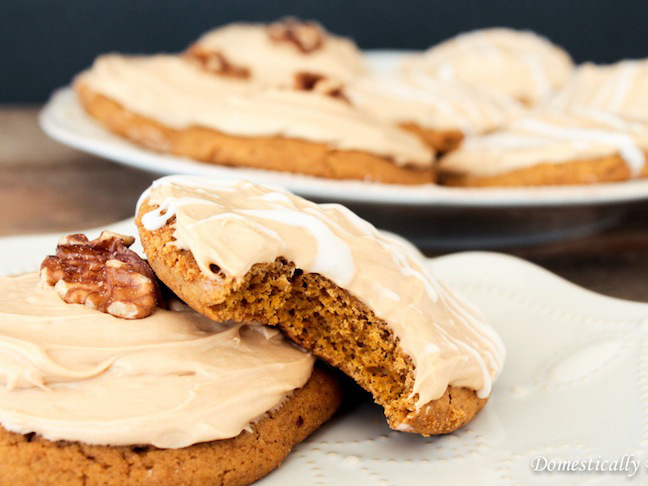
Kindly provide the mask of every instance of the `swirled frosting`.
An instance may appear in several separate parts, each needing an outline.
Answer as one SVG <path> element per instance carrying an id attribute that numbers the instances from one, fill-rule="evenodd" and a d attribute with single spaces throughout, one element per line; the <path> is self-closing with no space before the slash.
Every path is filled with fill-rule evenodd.
<path id="1" fill-rule="evenodd" d="M 479 313 L 441 283 L 433 274 L 424 256 L 413 246 L 399 238 L 382 233 L 341 205 L 313 203 L 284 191 L 247 182 L 177 176 L 169 176 L 156 181 L 139 199 L 159 207 L 141 217 L 145 229 L 153 231 L 162 227 L 174 216 L 174 245 L 190 251 L 206 277 L 215 278 L 209 264 L 217 264 L 228 278 L 241 279 L 255 263 L 272 262 L 279 257 L 284 257 L 306 272 L 320 274 L 351 293 L 387 323 L 405 353 L 410 356 L 415 367 L 413 395 L 418 394 L 418 407 L 442 396 L 448 385 L 461 386 L 477 390 L 480 397 L 488 397 L 494 380 L 501 368 L 504 352 L 500 339 Z"/>
<path id="2" fill-rule="evenodd" d="M 458 150 L 448 154 L 440 161 L 439 168 L 445 171 L 482 176 L 495 175 L 533 166 L 543 163 L 561 163 L 613 155 L 621 156 L 634 176 L 640 175 L 645 164 L 645 151 L 648 147 L 648 128 L 642 124 L 628 122 L 611 114 L 595 113 L 565 113 L 546 111 L 531 114 L 517 120 L 502 130 L 484 136 L 467 138 Z"/>
<path id="3" fill-rule="evenodd" d="M 554 109 L 599 111 L 613 113 L 625 118 L 638 121 L 648 122 L 648 60 L 626 60 L 615 64 L 607 65 L 598 65 L 587 63 L 580 66 L 573 77 L 565 87 L 551 99 L 549 106 Z"/>
<path id="4" fill-rule="evenodd" d="M 572 74 L 573 64 L 569 55 L 562 49 L 535 33 L 504 28 L 491 28 L 462 34 L 434 46 L 424 53 L 410 58 L 403 63 L 402 68 L 404 72 L 422 72 L 439 79 L 452 82 L 461 81 L 490 92 L 512 97 L 532 105 L 562 86 Z"/>
<path id="5" fill-rule="evenodd" d="M 491 94 L 477 89 L 465 83 L 453 83 L 439 80 L 422 71 L 412 71 L 394 76 L 378 75 L 362 77 L 350 82 L 344 91 L 354 104 L 380 118 L 397 123 L 416 123 L 422 127 L 443 130 L 457 129 L 465 133 L 482 133 L 494 130 L 520 115 L 523 110 L 519 103 L 508 97 Z"/>
<path id="6" fill-rule="evenodd" d="M 37 273 L 22 276 L 0 278 L 0 422 L 4 428 L 21 434 L 35 432 L 51 440 L 66 440 L 105 445 L 151 444 L 163 448 L 178 448 L 201 442 L 233 437 L 247 429 L 253 421 L 280 404 L 294 390 L 304 385 L 310 377 L 314 360 L 310 355 L 284 341 L 278 332 L 258 326 L 217 324 L 191 311 L 177 312 L 158 309 L 152 316 L 135 321 L 124 320 L 78 305 L 64 303 L 52 288 L 40 285 Z"/>
<path id="7" fill-rule="evenodd" d="M 347 81 L 368 71 L 361 52 L 351 40 L 322 31 L 322 45 L 311 52 L 303 52 L 291 43 L 274 41 L 268 33 L 268 25 L 258 24 L 234 23 L 208 32 L 199 38 L 192 47 L 207 53 L 212 52 L 220 54 L 235 65 L 249 69 L 252 81 L 268 86 L 291 87 L 294 83 L 294 75 L 299 72 L 319 74 L 340 81 Z"/>
<path id="8" fill-rule="evenodd" d="M 293 138 L 328 144 L 339 149 L 364 151 L 388 158 L 399 165 L 430 167 L 434 159 L 434 153 L 414 136 L 386 122 L 376 119 L 344 102 L 321 94 L 285 89 L 260 88 L 253 83 L 221 77 L 208 73 L 184 58 L 170 55 L 159 55 L 143 57 L 129 57 L 117 55 L 106 55 L 98 58 L 92 68 L 79 76 L 77 82 L 121 104 L 128 110 L 177 129 L 198 126 L 214 129 L 231 135 L 250 137 L 260 136 Z"/>

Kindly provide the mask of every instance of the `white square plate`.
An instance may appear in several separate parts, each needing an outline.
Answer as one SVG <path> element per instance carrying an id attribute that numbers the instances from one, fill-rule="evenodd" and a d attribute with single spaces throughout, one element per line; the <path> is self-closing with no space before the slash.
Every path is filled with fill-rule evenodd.
<path id="1" fill-rule="evenodd" d="M 584 290 L 524 260 L 493 253 L 462 253 L 431 260 L 431 265 L 442 278 L 467 296 L 483 310 L 502 337 L 507 349 L 507 361 L 489 403 L 474 421 L 456 433 L 441 437 L 424 438 L 388 429 L 380 408 L 368 402 L 338 416 L 294 450 L 282 466 L 259 483 L 264 485 L 307 484 L 342 484 L 385 485 L 418 484 L 451 485 L 514 485 L 627 484 L 626 472 L 585 473 L 533 472 L 530 465 L 533 458 L 612 461 L 630 453 L 642 464 L 631 483 L 648 485 L 648 304 L 633 303 L 606 297 Z M 53 253 L 58 235 L 0 238 L 0 275 L 36 270 L 44 255 Z M 136 234 L 132 220 L 115 224 L 110 229 L 127 234 Z M 89 230 L 89 236 L 94 237 L 99 231 Z"/>

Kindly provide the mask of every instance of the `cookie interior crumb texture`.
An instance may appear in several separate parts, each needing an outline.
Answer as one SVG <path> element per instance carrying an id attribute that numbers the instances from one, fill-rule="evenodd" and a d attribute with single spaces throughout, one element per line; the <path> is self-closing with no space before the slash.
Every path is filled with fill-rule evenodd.
<path id="1" fill-rule="evenodd" d="M 403 352 L 389 325 L 362 302 L 345 290 L 320 274 L 304 272 L 285 258 L 278 258 L 272 263 L 257 263 L 240 279 L 228 278 L 216 263 L 209 268 L 214 275 L 205 276 L 190 251 L 178 248 L 174 243 L 174 217 L 170 218 L 169 223 L 156 230 L 149 231 L 142 225 L 141 216 L 155 209 L 145 201 L 140 205 L 137 221 L 143 245 L 152 267 L 160 279 L 197 311 L 213 319 L 251 320 L 277 326 L 295 342 L 346 373 L 373 395 L 376 402 L 384 407 L 388 422 L 394 429 L 426 435 L 450 432 L 468 423 L 484 405 L 488 398 L 479 398 L 474 390 L 463 387 L 448 386 L 442 396 L 417 409 L 418 395 L 413 392 L 415 368 L 411 358 Z"/>

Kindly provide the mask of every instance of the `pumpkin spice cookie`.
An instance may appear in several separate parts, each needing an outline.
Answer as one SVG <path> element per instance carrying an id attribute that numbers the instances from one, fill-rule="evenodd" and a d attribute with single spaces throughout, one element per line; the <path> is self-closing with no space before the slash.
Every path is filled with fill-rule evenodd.
<path id="1" fill-rule="evenodd" d="M 115 306 L 126 310 L 133 301 L 149 309 L 157 293 L 146 283 L 142 263 L 119 247 L 106 258 L 106 238 L 89 242 L 73 238 L 62 241 L 56 259 L 45 259 L 41 273 L 0 279 L 0 485 L 31 485 L 88 484 L 239 485 L 252 483 L 277 467 L 295 445 L 305 439 L 333 414 L 341 402 L 340 387 L 329 372 L 314 366 L 313 357 L 285 340 L 278 331 L 258 325 L 216 323 L 186 308 L 174 311 L 157 308 L 139 318 L 120 319 L 108 313 Z M 75 264 L 82 276 L 70 271 Z M 67 304 L 71 300 L 87 305 Z"/>
<path id="2" fill-rule="evenodd" d="M 237 77 L 264 86 L 293 87 L 300 75 L 307 74 L 327 78 L 342 83 L 367 73 L 368 69 L 361 52 L 351 40 L 328 33 L 317 23 L 288 18 L 271 24 L 258 24 L 236 23 L 227 25 L 206 33 L 190 46 L 185 55 L 209 72 L 219 75 Z"/>
<path id="3" fill-rule="evenodd" d="M 503 130 L 487 135 L 467 139 L 458 150 L 447 155 L 439 162 L 440 183 L 453 186 L 533 186 L 592 184 L 596 183 L 621 181 L 648 176 L 646 157 L 648 150 L 648 126 L 619 119 L 610 114 L 537 112 L 519 119 Z"/>
<path id="4" fill-rule="evenodd" d="M 466 135 L 487 133 L 501 127 L 520 115 L 523 111 L 522 105 L 509 97 L 488 93 L 461 82 L 450 83 L 433 78 L 421 71 L 390 76 L 382 75 L 365 76 L 352 81 L 345 87 L 344 92 L 355 105 L 380 118 L 398 125 L 418 135 L 436 150 L 443 153 L 456 149 Z"/>
<path id="5" fill-rule="evenodd" d="M 23 434 L 12 432 L 0 427 L 0 485 L 83 485 L 87 484 L 106 485 L 118 484 L 123 485 L 241 485 L 250 484 L 263 477 L 278 467 L 296 444 L 301 442 L 329 419 L 341 400 L 338 385 L 329 372 L 316 367 L 309 381 L 289 397 L 277 411 L 270 412 L 251 427 L 234 438 L 204 442 L 176 449 L 165 449 L 147 445 L 108 446 L 72 441 L 51 441 L 32 433 Z"/>
<path id="6" fill-rule="evenodd" d="M 215 76 L 183 57 L 164 55 L 137 57 L 106 55 L 96 60 L 92 68 L 78 76 L 74 84 L 81 103 L 87 112 L 113 132 L 149 149 L 221 165 L 275 170 L 336 179 L 354 179 L 403 184 L 429 183 L 434 181 L 434 152 L 415 136 L 350 105 L 334 86 L 301 80 L 308 89 L 283 89 L 261 88 L 252 83 L 226 76 Z"/>
<path id="7" fill-rule="evenodd" d="M 476 88 L 496 94 L 512 97 L 529 106 L 534 106 L 563 86 L 571 76 L 574 68 L 572 60 L 567 52 L 543 37 L 532 32 L 503 28 L 490 28 L 461 34 L 432 47 L 422 54 L 413 55 L 402 64 L 401 69 L 407 73 L 419 73 L 448 82 L 457 82 L 470 84 Z"/>
<path id="8" fill-rule="evenodd" d="M 578 67 L 574 76 L 549 102 L 549 107 L 558 110 L 576 110 L 594 112 L 612 113 L 629 120 L 648 124 L 648 60 L 625 60 L 611 65 L 597 65 L 590 63 L 586 63 Z"/>
<path id="9" fill-rule="evenodd" d="M 426 435 L 450 432 L 468 423 L 486 403 L 503 360 L 503 347 L 497 335 L 472 308 L 444 286 L 431 273 L 424 257 L 411 245 L 380 232 L 339 204 L 318 205 L 281 190 L 274 190 L 248 182 L 174 176 L 160 179 L 141 197 L 136 219 L 145 251 L 157 276 L 195 310 L 213 319 L 251 320 L 279 327 L 292 340 L 350 376 L 373 395 L 375 401 L 383 407 L 391 428 Z"/>

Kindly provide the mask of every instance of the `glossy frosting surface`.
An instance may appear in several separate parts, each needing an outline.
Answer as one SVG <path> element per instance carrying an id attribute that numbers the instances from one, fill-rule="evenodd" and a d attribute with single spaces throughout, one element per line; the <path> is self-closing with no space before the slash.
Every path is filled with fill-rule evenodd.
<path id="1" fill-rule="evenodd" d="M 461 82 L 446 82 L 433 77 L 423 71 L 412 71 L 391 76 L 375 75 L 358 78 L 347 85 L 345 92 L 356 105 L 381 118 L 397 123 L 415 123 L 422 127 L 443 130 L 459 130 L 465 133 L 482 133 L 494 130 L 520 115 L 524 110 L 519 103 L 508 97 L 488 93 Z"/>
<path id="2" fill-rule="evenodd" d="M 51 287 L 41 285 L 37 273 L 22 276 L 0 278 L 0 422 L 4 428 L 21 434 L 35 432 L 51 440 L 67 440 L 106 445 L 150 444 L 164 448 L 185 447 L 195 443 L 235 437 L 268 411 L 280 405 L 292 391 L 304 385 L 310 377 L 314 360 L 310 355 L 284 341 L 278 332 L 264 327 L 216 324 L 192 311 L 169 311 L 158 309 L 152 316 L 137 320 L 124 320 L 75 304 L 65 304 Z"/>
<path id="3" fill-rule="evenodd" d="M 574 77 L 570 81 L 551 101 L 549 105 L 554 109 L 570 110 L 574 109 L 614 113 L 628 119 L 644 122 L 648 122 L 648 60 L 626 60 L 615 64 L 607 65 L 596 65 L 588 63 L 579 66 Z"/>
<path id="4" fill-rule="evenodd" d="M 392 159 L 396 164 L 424 167 L 431 166 L 434 158 L 432 151 L 413 135 L 386 122 L 375 118 L 341 100 L 316 93 L 287 89 L 264 88 L 246 81 L 213 75 L 183 57 L 168 55 L 137 57 L 107 55 L 98 58 L 91 69 L 81 74 L 76 81 L 97 93 L 116 101 L 132 112 L 148 117 L 170 127 L 180 129 L 198 125 L 232 135 L 248 137 L 286 137 L 328 144 L 339 149 L 364 151 Z"/>
<path id="5" fill-rule="evenodd" d="M 537 34 L 505 28 L 491 28 L 461 34 L 431 48 L 423 54 L 412 57 L 403 64 L 404 72 L 421 71 L 445 81 L 461 81 L 490 92 L 510 96 L 532 105 L 562 86 L 572 74 L 573 64 L 569 55 L 563 50 Z"/>
<path id="6" fill-rule="evenodd" d="M 609 114 L 560 113 L 547 111 L 534 113 L 517 120 L 504 129 L 487 135 L 467 138 L 458 150 L 450 153 L 441 160 L 439 167 L 443 170 L 480 176 L 496 175 L 545 163 L 562 163 L 583 160 L 588 160 L 617 154 L 624 160 L 633 176 L 640 176 L 645 164 L 645 153 L 648 148 L 648 127 L 641 124 L 631 123 Z"/>
<path id="7" fill-rule="evenodd" d="M 268 34 L 268 26 L 263 24 L 253 24 L 235 23 L 208 32 L 199 38 L 194 45 L 199 47 L 202 51 L 219 53 L 225 56 L 227 60 L 238 66 L 244 67 L 250 70 L 253 81 L 271 86 L 292 86 L 294 82 L 294 75 L 299 72 L 306 72 L 323 75 L 339 81 L 346 81 L 368 72 L 362 54 L 351 40 L 322 32 L 323 41 L 320 47 L 310 52 L 303 52 L 290 42 L 274 42 Z"/>

